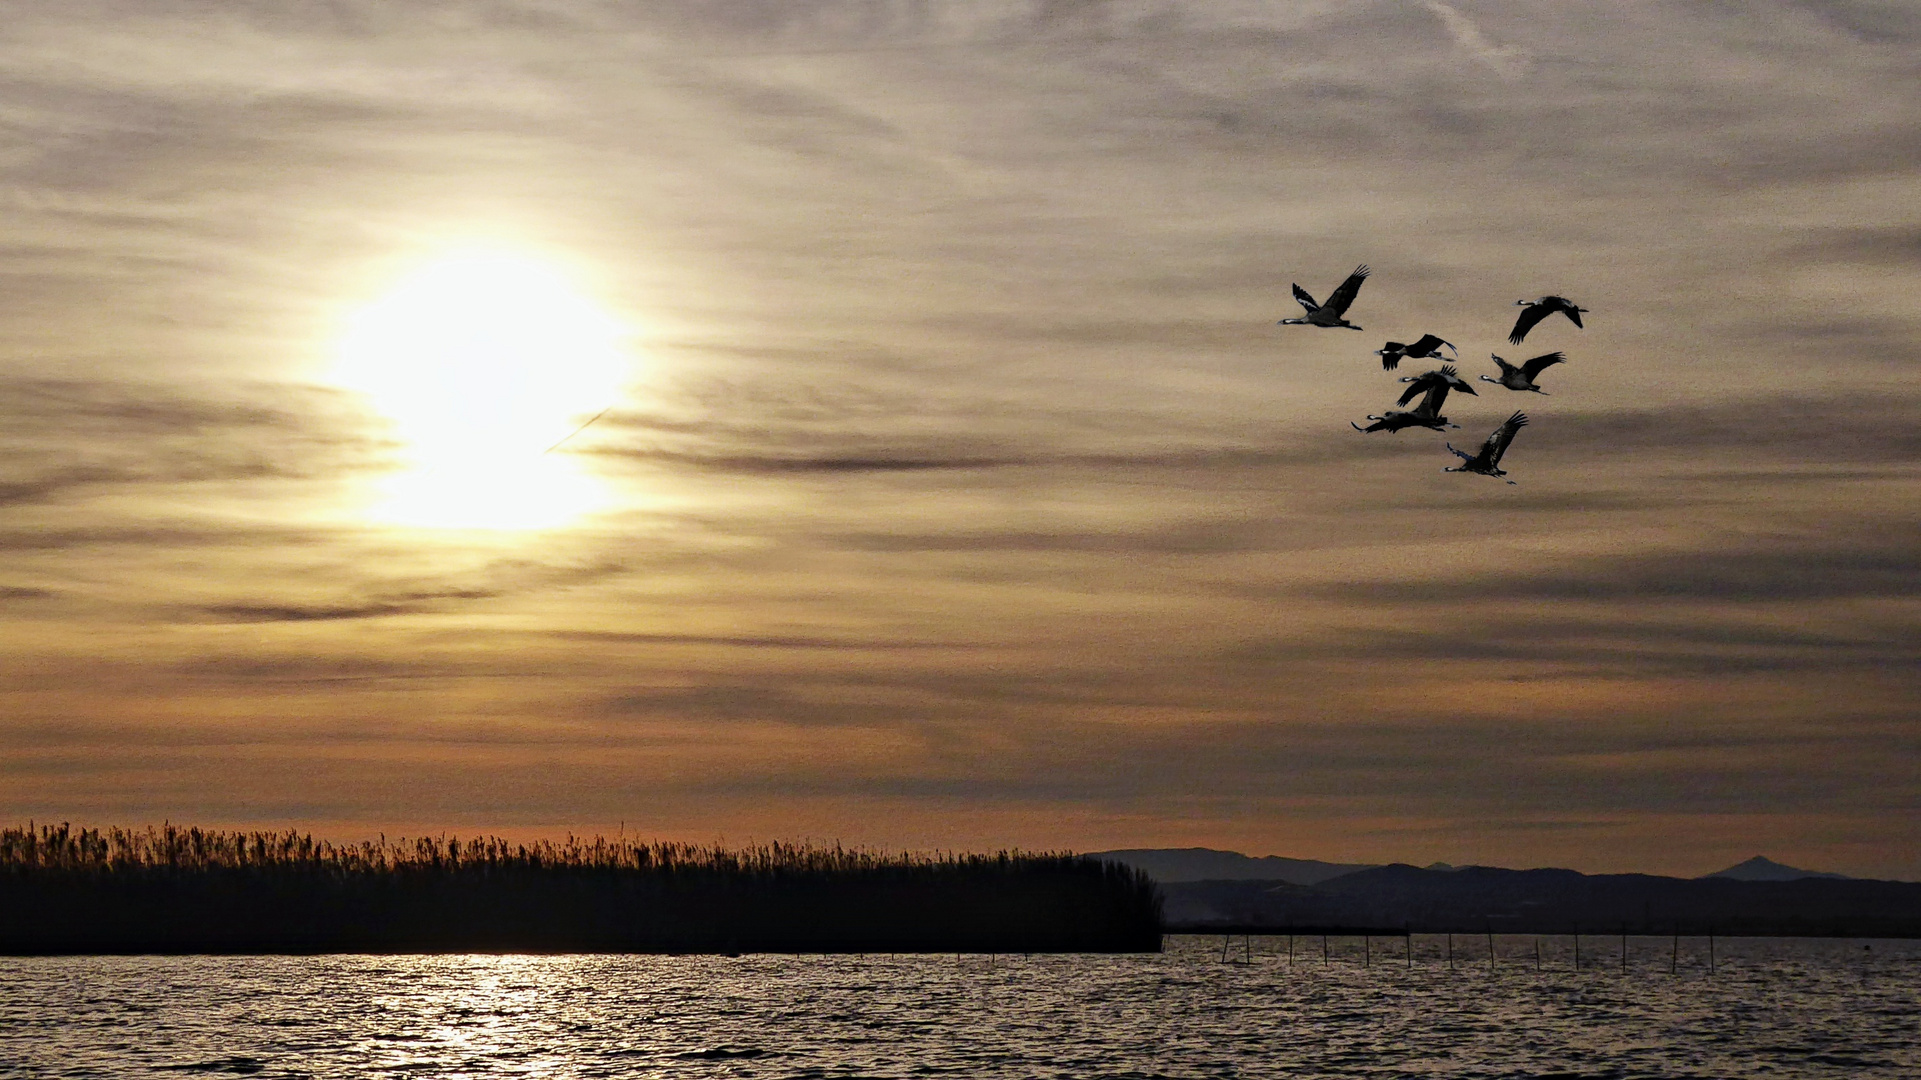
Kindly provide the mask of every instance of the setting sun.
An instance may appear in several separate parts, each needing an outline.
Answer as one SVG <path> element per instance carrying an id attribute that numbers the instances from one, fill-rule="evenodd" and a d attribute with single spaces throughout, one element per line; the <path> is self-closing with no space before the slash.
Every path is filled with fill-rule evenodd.
<path id="1" fill-rule="evenodd" d="M 570 457 L 545 451 L 616 400 L 630 367 L 620 344 L 621 327 L 552 267 L 535 259 L 502 252 L 469 252 L 442 258 L 410 274 L 353 317 L 340 346 L 336 380 L 363 395 L 392 423 L 404 444 L 405 468 L 386 478 L 370 516 L 395 524 L 448 528 L 528 529 L 558 526 L 605 503 L 603 486 Z"/>

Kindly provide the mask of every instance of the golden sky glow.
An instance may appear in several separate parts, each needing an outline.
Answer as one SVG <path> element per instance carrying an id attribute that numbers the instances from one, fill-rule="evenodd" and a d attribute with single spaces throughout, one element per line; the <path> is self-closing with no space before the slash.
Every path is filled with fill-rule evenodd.
<path id="1" fill-rule="evenodd" d="M 0 817 L 304 827 L 338 835 L 431 830 L 813 839 L 953 847 L 1210 846 L 1349 862 L 1397 860 L 1705 873 L 1756 854 L 1815 869 L 1921 878 L 1921 312 L 1921 13 L 1867 0 L 1201 3 L 382 3 L 15 1 L 0 51 Z M 1354 433 L 1401 391 L 1372 350 L 1431 331 L 1459 344 L 1462 375 L 1559 349 L 1542 397 L 1489 386 L 1447 402 L 1458 432 Z M 1350 315 L 1366 332 L 1275 325 L 1364 261 L 1375 268 Z M 1518 406 L 1532 415 L 1495 480 L 1440 471 Z M 1554 317 L 1511 348 L 1514 301 L 1548 292 L 1591 308 L 1585 330 Z"/>

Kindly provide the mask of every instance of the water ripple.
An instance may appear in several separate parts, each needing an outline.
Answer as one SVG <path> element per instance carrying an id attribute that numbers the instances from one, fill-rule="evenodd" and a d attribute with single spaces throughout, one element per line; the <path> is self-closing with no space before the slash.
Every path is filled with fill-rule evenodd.
<path id="1" fill-rule="evenodd" d="M 1220 963 L 1219 939 L 1175 938 L 1162 956 L 906 957 L 745 956 L 103 957 L 0 959 L 0 1075 L 28 1077 L 239 1075 L 294 1078 L 433 1077 L 1004 1077 L 1199 1078 L 1256 1076 L 1526 1080 L 1624 1080 L 1631 1077 L 1891 1078 L 1921 1076 L 1921 943 L 1753 939 L 1721 942 L 1712 977 L 1703 951 L 1651 940 L 1633 942 L 1625 975 L 1616 960 L 1572 970 L 1568 943 L 1547 942 L 1545 967 L 1460 965 L 1451 971 L 1426 951 L 1365 967 L 1345 955 L 1286 958 L 1280 941 L 1255 940 L 1251 963 Z"/>

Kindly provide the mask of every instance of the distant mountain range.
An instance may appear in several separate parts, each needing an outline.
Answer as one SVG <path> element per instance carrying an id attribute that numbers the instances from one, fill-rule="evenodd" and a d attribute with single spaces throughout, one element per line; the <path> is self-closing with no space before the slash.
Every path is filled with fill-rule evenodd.
<path id="1" fill-rule="evenodd" d="M 1253 857 L 1236 852 L 1197 847 L 1174 849 L 1123 849 L 1087 853 L 1093 856 L 1137 867 L 1164 884 L 1204 881 L 1275 881 L 1310 887 L 1350 873 L 1379 868 L 1380 864 L 1343 864 L 1275 856 Z M 1851 880 L 1844 875 L 1799 869 L 1757 855 L 1739 864 L 1702 877 L 1750 881 L 1786 881 L 1807 878 Z M 1435 861 L 1425 868 L 1436 871 L 1456 871 L 1468 868 Z"/>
<path id="2" fill-rule="evenodd" d="M 1274 857 L 1258 858 L 1207 849 L 1136 849 L 1093 854 L 1145 870 L 1162 884 L 1169 930 L 1362 931 L 1567 933 L 1571 931 L 1921 937 L 1921 883 L 1861 880 L 1786 866 L 1758 856 L 1708 876 L 1690 879 L 1638 874 L 1587 875 L 1564 869 L 1513 870 L 1476 866 L 1361 866 Z"/>
<path id="3" fill-rule="evenodd" d="M 1144 871 L 1163 884 L 1211 880 L 1274 881 L 1309 886 L 1360 870 L 1372 869 L 1375 864 L 1340 864 L 1275 856 L 1252 857 L 1236 852 L 1202 848 L 1178 849 L 1128 849 L 1087 853 L 1096 857 L 1133 866 Z"/>

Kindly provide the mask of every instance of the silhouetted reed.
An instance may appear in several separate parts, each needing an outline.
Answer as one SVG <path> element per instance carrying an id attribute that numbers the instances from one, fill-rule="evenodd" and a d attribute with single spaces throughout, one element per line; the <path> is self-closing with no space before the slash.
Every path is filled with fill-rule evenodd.
<path id="1" fill-rule="evenodd" d="M 1156 951 L 1160 945 L 1160 893 L 1150 878 L 1128 867 L 1062 853 L 895 854 L 781 842 L 742 848 L 593 838 L 515 843 L 491 837 L 333 843 L 294 832 L 227 832 L 195 828 L 77 829 L 65 825 L 0 829 L 0 953 L 74 953 L 535 951 L 544 952 Z"/>

